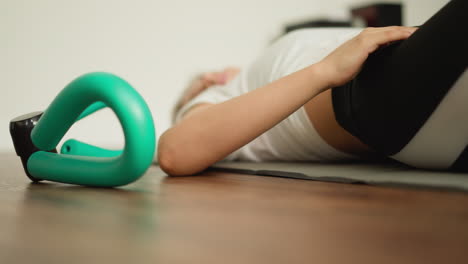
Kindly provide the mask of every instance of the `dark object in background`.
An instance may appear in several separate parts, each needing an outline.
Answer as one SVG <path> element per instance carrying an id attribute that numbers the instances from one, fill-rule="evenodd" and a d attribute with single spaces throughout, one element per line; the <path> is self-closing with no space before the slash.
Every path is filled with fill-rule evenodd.
<path id="1" fill-rule="evenodd" d="M 356 7 L 351 9 L 352 19 L 352 26 L 365 27 L 379 27 L 397 25 L 397 26 L 402 25 L 402 4 L 372 4 L 367 6 Z"/>
<path id="2" fill-rule="evenodd" d="M 358 6 L 351 9 L 350 12 L 352 17 L 352 21 L 342 20 L 335 20 L 324 18 L 318 18 L 298 23 L 286 24 L 284 28 L 284 34 L 295 30 L 304 28 L 343 27 L 378 27 L 394 25 L 402 25 L 402 4 L 394 3 L 396 4 L 384 3 L 376 3 L 363 6 Z"/>
<path id="3" fill-rule="evenodd" d="M 286 25 L 285 28 L 284 32 L 286 33 L 290 32 L 294 30 L 305 28 L 317 28 L 322 27 L 320 28 L 327 27 L 350 27 L 352 22 L 348 21 L 337 21 L 325 19 L 314 19 L 316 20 L 312 20 L 300 23 Z"/>

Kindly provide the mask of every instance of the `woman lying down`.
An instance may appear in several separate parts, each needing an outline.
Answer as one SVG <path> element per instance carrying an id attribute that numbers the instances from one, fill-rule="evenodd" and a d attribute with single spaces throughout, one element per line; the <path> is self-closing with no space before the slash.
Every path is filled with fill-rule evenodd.
<path id="1" fill-rule="evenodd" d="M 333 29 L 308 29 L 292 32 L 276 42 L 246 69 L 241 71 L 231 67 L 219 72 L 208 73 L 195 80 L 177 105 L 174 126 L 165 132 L 159 139 L 158 157 L 161 168 L 170 175 L 186 175 L 198 173 L 219 160 L 268 161 L 332 161 L 366 159 L 376 156 L 386 156 L 415 167 L 433 169 L 468 170 L 468 76 L 467 72 L 468 22 L 465 12 L 468 8 L 468 0 L 452 0 L 421 27 L 391 27 L 356 29 L 349 28 Z"/>

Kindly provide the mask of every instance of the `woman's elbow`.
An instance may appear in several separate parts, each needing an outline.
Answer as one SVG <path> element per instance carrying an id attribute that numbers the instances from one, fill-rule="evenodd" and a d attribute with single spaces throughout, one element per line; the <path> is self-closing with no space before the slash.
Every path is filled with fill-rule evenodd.
<path id="1" fill-rule="evenodd" d="M 166 173 L 169 175 L 174 175 L 174 176 L 178 174 L 177 166 L 174 164 L 173 159 L 169 153 L 165 151 L 159 150 L 162 148 L 158 148 L 158 164 L 161 169 Z"/>
<path id="2" fill-rule="evenodd" d="M 193 159 L 190 158 L 181 146 L 177 146 L 177 144 L 173 144 L 169 141 L 165 139 L 163 134 L 160 139 L 159 143 L 158 152 L 158 163 L 161 169 L 169 175 L 172 176 L 182 176 L 195 174 L 204 170 L 208 166 L 203 166 L 203 164 L 198 164 L 193 162 Z"/>

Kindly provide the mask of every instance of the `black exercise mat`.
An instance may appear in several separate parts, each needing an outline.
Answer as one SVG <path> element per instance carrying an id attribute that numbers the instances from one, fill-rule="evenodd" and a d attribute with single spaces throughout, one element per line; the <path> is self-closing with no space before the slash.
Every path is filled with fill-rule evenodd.
<path id="1" fill-rule="evenodd" d="M 251 162 L 219 162 L 209 168 L 212 170 L 219 170 L 247 174 L 282 177 L 300 179 L 346 183 L 356 183 L 373 185 L 417 187 L 468 191 L 468 173 L 460 173 L 440 171 L 418 170 L 396 163 L 332 163 L 294 162 L 263 162 L 259 163 Z"/>

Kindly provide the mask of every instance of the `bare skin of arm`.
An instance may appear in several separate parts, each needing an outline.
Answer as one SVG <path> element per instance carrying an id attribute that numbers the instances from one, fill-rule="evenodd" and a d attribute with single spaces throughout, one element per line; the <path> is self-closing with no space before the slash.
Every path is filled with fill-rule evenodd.
<path id="1" fill-rule="evenodd" d="M 323 91 L 343 84 L 350 80 L 358 73 L 360 68 L 370 54 L 380 46 L 389 42 L 407 38 L 414 32 L 416 28 L 402 27 L 388 27 L 384 28 L 370 28 L 365 30 L 359 35 L 343 44 L 321 61 L 250 92 L 219 104 L 203 104 L 193 108 L 183 120 L 168 130 L 160 137 L 158 151 L 158 160 L 162 169 L 170 175 L 187 175 L 194 174 L 203 170 L 254 139 L 277 124 Z"/>

